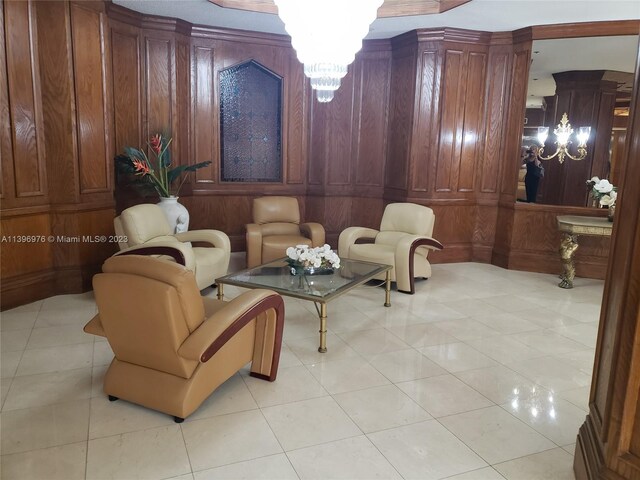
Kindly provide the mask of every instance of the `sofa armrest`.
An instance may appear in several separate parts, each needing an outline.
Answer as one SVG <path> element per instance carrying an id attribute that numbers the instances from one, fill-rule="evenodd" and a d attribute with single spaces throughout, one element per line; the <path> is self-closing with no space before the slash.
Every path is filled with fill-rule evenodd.
<path id="1" fill-rule="evenodd" d="M 413 254 L 417 248 L 422 247 L 432 250 L 441 250 L 445 247 L 438 241 L 430 237 L 415 235 L 410 235 L 408 234 L 399 241 L 396 246 L 396 257 L 400 251 L 406 251 Z"/>
<path id="2" fill-rule="evenodd" d="M 418 248 L 423 248 L 435 250 L 440 250 L 444 247 L 440 242 L 430 237 L 407 234 L 400 239 L 396 245 L 395 258 L 395 267 L 396 279 L 404 278 L 408 280 L 409 290 L 406 290 L 406 286 L 402 291 L 398 286 L 399 291 L 408 292 L 412 294 L 415 293 L 414 279 L 414 265 L 413 256 Z M 397 280 L 399 286 L 401 280 Z"/>
<path id="3" fill-rule="evenodd" d="M 205 229 L 201 230 L 197 230 L 184 232 L 175 234 L 176 239 L 182 242 L 200 242 L 207 243 L 214 247 L 222 249 L 227 252 L 230 252 L 230 241 L 228 236 L 222 231 L 210 229 Z"/>
<path id="4" fill-rule="evenodd" d="M 270 290 L 257 289 L 245 293 L 237 297 L 203 322 L 182 344 L 178 350 L 178 354 L 185 359 L 206 362 L 230 339 L 245 326 L 253 320 L 260 314 L 274 308 L 277 313 L 277 328 L 276 337 L 281 341 L 284 318 L 284 303 L 281 296 Z M 277 353 L 279 358 L 279 347 Z"/>
<path id="5" fill-rule="evenodd" d="M 348 258 L 348 255 L 351 245 L 355 244 L 358 239 L 363 238 L 375 239 L 379 232 L 378 230 L 364 227 L 348 227 L 340 233 L 338 244 L 338 256 Z"/>
<path id="6" fill-rule="evenodd" d="M 114 256 L 131 255 L 159 255 L 172 257 L 176 263 L 184 266 L 193 271 L 195 264 L 195 260 L 192 249 L 188 245 L 184 245 L 178 242 L 151 242 L 134 246 L 117 252 Z"/>
<path id="7" fill-rule="evenodd" d="M 252 223 L 246 225 L 246 256 L 247 268 L 251 268 L 260 265 L 262 262 L 262 229 L 261 225 Z"/>
<path id="8" fill-rule="evenodd" d="M 304 236 L 312 240 L 312 247 L 324 246 L 325 242 L 325 232 L 324 228 L 321 224 L 312 222 L 304 223 L 299 225 L 300 230 L 303 236 Z"/>

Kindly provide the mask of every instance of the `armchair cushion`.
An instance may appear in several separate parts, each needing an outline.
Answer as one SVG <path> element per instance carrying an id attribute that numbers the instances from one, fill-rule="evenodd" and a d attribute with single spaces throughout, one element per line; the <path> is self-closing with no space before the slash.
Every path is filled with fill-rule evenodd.
<path id="1" fill-rule="evenodd" d="M 312 242 L 311 239 L 296 235 L 274 235 L 263 237 L 262 248 L 262 263 L 266 263 L 268 262 L 284 256 L 287 248 L 293 246 L 302 244 L 311 246 Z"/>
<path id="2" fill-rule="evenodd" d="M 283 222 L 296 224 L 300 223 L 300 218 L 299 207 L 297 199 L 293 197 L 273 196 L 256 198 L 253 203 L 253 215 L 254 223 L 262 224 Z"/>
<path id="3" fill-rule="evenodd" d="M 152 204 L 142 204 L 127 209 L 122 212 L 120 218 L 123 227 L 124 233 L 127 237 L 130 246 L 148 242 L 150 240 L 162 236 L 172 236 L 171 228 L 160 208 Z"/>
<path id="4" fill-rule="evenodd" d="M 105 262 L 102 273 L 94 276 L 94 289 L 99 312 L 85 327 L 86 332 L 106 337 L 115 355 L 104 379 L 104 393 L 176 416 L 177 421 L 191 414 L 214 389 L 250 361 L 251 375 L 274 381 L 278 366 L 284 316 L 284 303 L 278 294 L 265 290 L 254 290 L 241 295 L 230 302 L 201 298 L 193 273 L 177 263 L 142 256 L 130 255 L 110 258 Z"/>

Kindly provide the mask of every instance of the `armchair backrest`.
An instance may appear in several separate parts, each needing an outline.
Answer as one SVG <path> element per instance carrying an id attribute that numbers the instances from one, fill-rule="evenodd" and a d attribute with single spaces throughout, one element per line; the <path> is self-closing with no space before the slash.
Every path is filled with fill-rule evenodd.
<path id="1" fill-rule="evenodd" d="M 152 239 L 162 236 L 172 236 L 173 232 L 161 208 L 154 204 L 141 204 L 125 209 L 121 214 L 114 222 L 117 234 L 119 224 L 122 232 L 128 239 L 128 246 L 133 246 L 143 244 Z"/>
<path id="2" fill-rule="evenodd" d="M 432 237 L 435 220 L 435 216 L 431 208 L 411 203 L 393 203 L 386 206 L 381 222 L 380 232 L 376 238 L 376 243 L 395 245 L 402 236 L 408 234 Z"/>
<path id="3" fill-rule="evenodd" d="M 273 196 L 267 196 L 254 199 L 253 204 L 253 221 L 258 224 L 277 223 L 285 223 L 300 224 L 300 214 L 298 201 L 295 197 Z"/>
<path id="4" fill-rule="evenodd" d="M 204 307 L 193 273 L 178 264 L 149 257 L 132 255 L 111 257 L 103 264 L 103 273 L 94 276 L 93 285 L 101 324 L 117 359 L 186 378 L 190 377 L 198 363 L 181 358 L 176 352 L 186 338 L 203 322 L 205 314 Z"/>

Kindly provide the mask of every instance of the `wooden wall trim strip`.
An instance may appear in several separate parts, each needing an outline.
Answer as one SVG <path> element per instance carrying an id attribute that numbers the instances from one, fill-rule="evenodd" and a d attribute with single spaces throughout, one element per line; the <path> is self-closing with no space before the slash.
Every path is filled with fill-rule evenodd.
<path id="1" fill-rule="evenodd" d="M 538 40 L 562 38 L 572 38 L 602 36 L 636 35 L 640 34 L 640 20 L 622 20 L 618 21 L 589 22 L 545 25 L 539 25 L 531 27 L 532 35 L 532 40 Z"/>

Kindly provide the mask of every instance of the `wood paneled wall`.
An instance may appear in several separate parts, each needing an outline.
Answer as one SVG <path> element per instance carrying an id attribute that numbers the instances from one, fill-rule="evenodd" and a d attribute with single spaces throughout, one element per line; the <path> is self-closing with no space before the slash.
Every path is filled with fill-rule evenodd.
<path id="1" fill-rule="evenodd" d="M 1 74 L 3 127 L 1 163 L 3 184 L 1 216 L 2 236 L 2 308 L 58 293 L 86 290 L 103 260 L 115 250 L 112 243 L 83 241 L 83 236 L 91 237 L 112 234 L 111 222 L 114 214 L 112 188 L 113 153 L 112 128 L 112 93 L 108 25 L 103 2 L 28 2 L 6 1 L 2 3 L 6 64 L 8 75 Z"/>
<path id="2" fill-rule="evenodd" d="M 498 34 L 452 29 L 418 30 L 389 40 L 365 42 L 332 102 L 322 105 L 315 100 L 288 37 L 194 26 L 183 21 L 139 14 L 106 1 L 3 1 L 2 38 L 0 81 L 2 200 L 2 232 L 19 232 L 24 228 L 56 236 L 112 234 L 114 214 L 132 204 L 156 200 L 134 197 L 114 183 L 112 158 L 126 146 L 143 146 L 150 135 L 160 131 L 173 137 L 172 153 L 175 163 L 213 162 L 210 167 L 199 170 L 184 186 L 180 198 L 190 211 L 192 228 L 216 228 L 230 235 L 233 250 L 244 250 L 244 225 L 251 221 L 251 199 L 268 193 L 298 197 L 304 220 L 324 223 L 329 242 L 335 246 L 340 232 L 349 225 L 378 227 L 385 204 L 396 201 L 421 203 L 434 209 L 437 218 L 434 234 L 447 247 L 430 258 L 434 261 L 490 261 L 505 266 L 548 271 L 561 267 L 551 237 L 528 249 L 544 257 L 544 263 L 522 262 L 518 243 L 527 223 L 513 207 L 519 149 L 532 30 Z M 283 77 L 283 182 L 250 184 L 220 182 L 219 107 L 219 70 L 253 59 Z M 112 244 L 45 243 L 31 246 L 3 244 L 2 257 L 2 308 L 21 302 L 18 292 L 29 291 L 44 296 L 88 288 L 91 275 L 116 247 Z M 13 260 L 29 251 L 30 261 L 22 265 Z M 605 254 L 605 246 L 594 246 L 594 251 Z"/>

